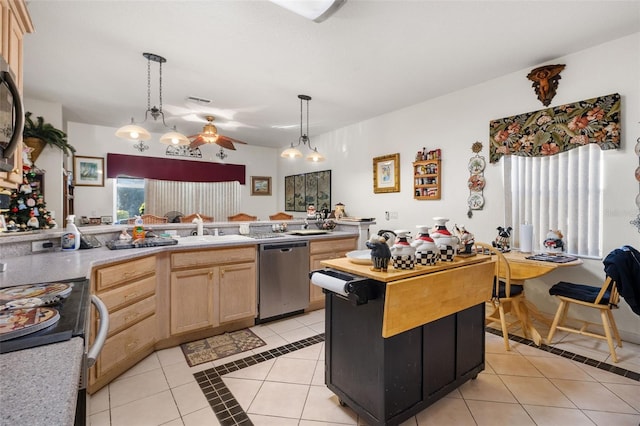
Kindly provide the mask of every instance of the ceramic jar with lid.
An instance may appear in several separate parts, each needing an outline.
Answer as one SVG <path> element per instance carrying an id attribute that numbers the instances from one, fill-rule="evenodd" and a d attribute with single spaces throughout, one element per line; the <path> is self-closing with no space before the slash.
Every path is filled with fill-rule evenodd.
<path id="1" fill-rule="evenodd" d="M 391 248 L 391 258 L 395 269 L 414 269 L 416 257 L 415 254 L 415 248 L 411 246 L 409 241 L 410 237 L 410 232 L 406 230 L 399 230 L 395 231 L 396 239 L 394 244 Z"/>
<path id="2" fill-rule="evenodd" d="M 429 226 L 423 225 L 418 225 L 418 236 L 410 243 L 416 250 L 416 263 L 422 265 L 434 265 L 439 258 L 439 250 L 433 239 L 429 234 Z"/>
<path id="3" fill-rule="evenodd" d="M 453 261 L 459 242 L 458 238 L 451 234 L 451 232 L 446 228 L 446 224 L 449 220 L 448 218 L 440 217 L 434 217 L 433 219 L 436 223 L 430 234 L 438 248 L 440 252 L 440 260 L 447 261 Z"/>

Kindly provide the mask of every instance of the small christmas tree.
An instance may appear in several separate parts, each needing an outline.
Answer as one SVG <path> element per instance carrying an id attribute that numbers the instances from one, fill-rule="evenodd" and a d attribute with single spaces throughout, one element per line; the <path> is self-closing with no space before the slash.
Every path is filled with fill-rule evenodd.
<path id="1" fill-rule="evenodd" d="M 15 230 L 22 231 L 38 229 L 48 229 L 57 226 L 46 207 L 43 195 L 36 179 L 36 168 L 27 158 L 23 157 L 24 161 L 23 168 L 23 182 L 17 189 L 12 191 L 9 208 L 5 215 L 8 230 Z"/>

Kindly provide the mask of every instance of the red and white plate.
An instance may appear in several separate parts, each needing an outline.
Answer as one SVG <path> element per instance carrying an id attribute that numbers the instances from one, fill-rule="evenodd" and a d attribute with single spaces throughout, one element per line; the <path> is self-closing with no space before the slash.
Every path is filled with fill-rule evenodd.
<path id="1" fill-rule="evenodd" d="M 0 312 L 0 342 L 33 333 L 50 326 L 54 324 L 59 320 L 60 316 L 56 309 L 45 307 L 37 307 L 39 308 L 21 309 L 15 309 Z"/>
<path id="2" fill-rule="evenodd" d="M 63 298 L 69 295 L 72 289 L 72 285 L 67 283 L 42 283 L 0 288 L 0 305 L 4 305 L 8 302 L 23 299 L 47 296 L 57 296 Z"/>

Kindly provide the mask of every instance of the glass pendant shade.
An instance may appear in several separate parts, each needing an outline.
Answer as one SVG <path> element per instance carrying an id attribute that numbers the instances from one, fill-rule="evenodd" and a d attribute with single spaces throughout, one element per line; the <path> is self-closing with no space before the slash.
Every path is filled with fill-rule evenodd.
<path id="1" fill-rule="evenodd" d="M 293 147 L 291 147 L 281 152 L 281 157 L 295 159 L 304 157 L 303 156 L 303 154 L 297 149 Z"/>
<path id="2" fill-rule="evenodd" d="M 310 162 L 321 162 L 325 160 L 325 157 L 316 150 L 318 149 L 314 149 L 311 153 L 306 156 L 306 160 Z"/>
<path id="3" fill-rule="evenodd" d="M 187 145 L 191 144 L 188 138 L 174 129 L 173 131 L 166 133 L 160 137 L 160 142 L 167 145 L 178 146 Z"/>
<path id="4" fill-rule="evenodd" d="M 115 135 L 120 138 L 131 141 L 147 140 L 151 139 L 151 134 L 147 130 L 140 126 L 134 124 L 132 118 L 132 123 L 128 125 L 123 126 L 116 131 Z"/>

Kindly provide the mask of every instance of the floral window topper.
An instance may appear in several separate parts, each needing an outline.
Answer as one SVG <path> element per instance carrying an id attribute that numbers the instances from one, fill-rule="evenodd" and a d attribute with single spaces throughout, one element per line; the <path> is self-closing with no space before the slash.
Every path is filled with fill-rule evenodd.
<path id="1" fill-rule="evenodd" d="M 591 143 L 596 143 L 603 149 L 618 149 L 620 144 L 620 95 L 616 93 L 600 97 L 496 120 L 490 121 L 490 162 L 495 163 L 504 155 L 515 155 L 532 157 L 549 156 Z"/>

